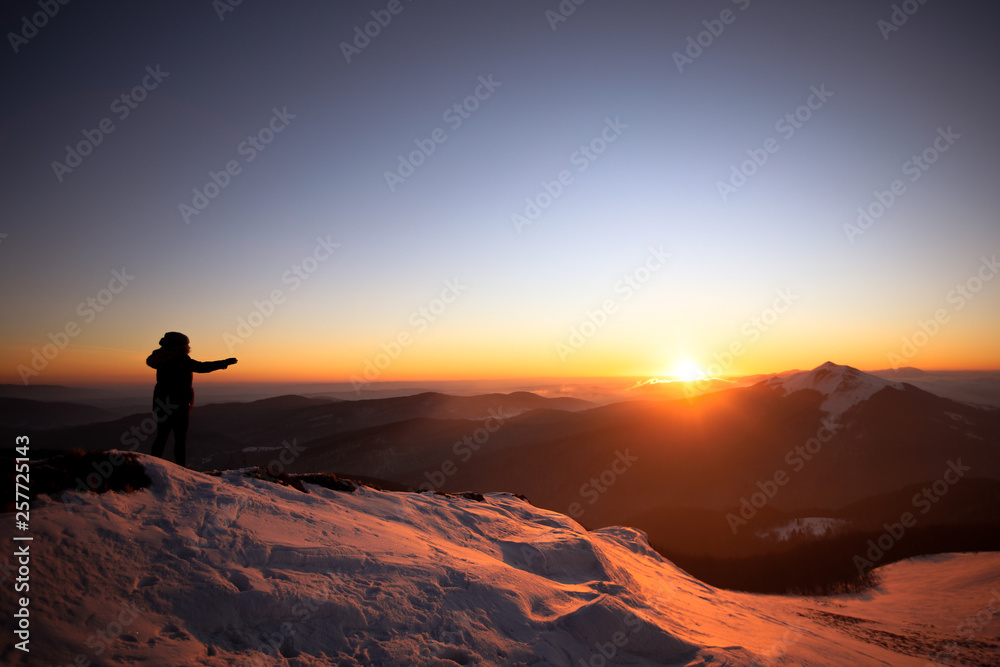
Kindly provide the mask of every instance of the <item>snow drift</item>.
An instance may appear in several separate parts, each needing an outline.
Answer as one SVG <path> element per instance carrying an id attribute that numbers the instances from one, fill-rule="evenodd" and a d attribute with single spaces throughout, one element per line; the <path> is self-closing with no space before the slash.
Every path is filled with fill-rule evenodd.
<path id="1" fill-rule="evenodd" d="M 717 590 L 689 576 L 651 550 L 642 532 L 618 527 L 587 532 L 569 517 L 537 508 L 512 495 L 459 496 L 385 492 L 362 486 L 349 493 L 305 483 L 307 493 L 232 471 L 210 477 L 159 459 L 138 455 L 152 486 L 132 493 L 65 493 L 60 501 L 40 495 L 32 509 L 31 654 L 6 646 L 0 659 L 14 665 L 422 665 L 657 665 L 870 664 L 923 665 L 932 657 L 985 665 L 996 654 L 997 622 L 974 630 L 961 624 L 1000 599 L 1000 554 L 952 555 L 924 558 L 883 568 L 881 587 L 863 594 L 820 599 L 753 595 Z"/>

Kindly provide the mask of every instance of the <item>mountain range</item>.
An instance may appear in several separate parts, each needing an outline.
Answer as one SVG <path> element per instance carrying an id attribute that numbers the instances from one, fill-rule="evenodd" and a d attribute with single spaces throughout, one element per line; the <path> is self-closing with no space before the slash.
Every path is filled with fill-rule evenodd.
<path id="1" fill-rule="evenodd" d="M 651 398 L 599 405 L 572 398 L 546 398 L 525 392 L 460 397 L 431 392 L 361 401 L 285 396 L 242 403 L 210 404 L 193 409 L 188 450 L 189 465 L 200 470 L 261 466 L 275 473 L 333 472 L 380 483 L 384 488 L 517 493 L 535 505 L 566 514 L 590 529 L 624 524 L 645 531 L 656 548 L 692 569 L 695 557 L 750 557 L 809 544 L 822 536 L 791 528 L 810 518 L 838 529 L 822 534 L 827 539 L 854 532 L 857 541 L 909 511 L 917 520 L 909 542 L 931 553 L 940 526 L 963 526 L 962 538 L 941 543 L 952 548 L 993 548 L 979 537 L 996 528 L 1000 515 L 1000 409 L 940 397 L 901 380 L 889 379 L 828 362 L 814 369 L 761 378 L 755 384 L 679 399 Z M 103 413 L 80 406 L 0 398 L 0 434 L 7 439 L 44 419 L 54 427 L 37 431 L 34 440 L 40 449 L 119 449 L 148 452 L 156 424 L 146 413 L 80 425 L 73 420 L 100 419 Z M 791 542 L 774 536 L 795 534 Z M 856 541 L 843 548 L 855 553 Z"/>

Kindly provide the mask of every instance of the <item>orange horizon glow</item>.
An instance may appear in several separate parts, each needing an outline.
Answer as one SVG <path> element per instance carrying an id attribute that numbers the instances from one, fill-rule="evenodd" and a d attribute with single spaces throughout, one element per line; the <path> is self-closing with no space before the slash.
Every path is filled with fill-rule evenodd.
<path id="1" fill-rule="evenodd" d="M 287 383 L 414 382 L 514 380 L 536 378 L 593 379 L 649 379 L 692 382 L 711 377 L 732 378 L 811 369 L 827 361 L 867 370 L 885 370 L 892 367 L 884 355 L 872 354 L 843 355 L 831 354 L 745 354 L 736 359 L 730 352 L 699 356 L 687 355 L 645 364 L 635 351 L 599 354 L 597 347 L 581 363 L 565 364 L 551 358 L 544 349 L 515 358 L 504 355 L 490 359 L 485 350 L 441 344 L 435 349 L 407 350 L 392 358 L 376 346 L 357 343 L 321 354 L 312 353 L 305 346 L 269 350 L 262 345 L 229 351 L 224 344 L 193 340 L 191 356 L 199 360 L 213 360 L 236 356 L 240 362 L 226 370 L 198 376 L 198 382 L 234 384 L 265 383 Z M 27 374 L 28 384 L 111 385 L 153 383 L 154 371 L 145 365 L 145 358 L 154 348 L 135 350 L 72 345 L 60 351 L 34 374 Z M 1000 371 L 1000 358 L 995 354 L 976 357 L 964 350 L 926 356 L 926 364 L 919 357 L 900 365 L 930 371 Z M 40 345 L 4 346 L 0 351 L 8 359 L 0 383 L 25 384 L 16 369 L 32 368 L 33 350 L 40 350 Z"/>

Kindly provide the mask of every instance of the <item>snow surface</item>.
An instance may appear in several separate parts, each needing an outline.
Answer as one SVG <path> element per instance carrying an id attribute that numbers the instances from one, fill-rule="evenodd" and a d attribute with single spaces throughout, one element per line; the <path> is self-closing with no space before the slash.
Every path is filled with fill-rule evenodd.
<path id="1" fill-rule="evenodd" d="M 799 391 L 808 389 L 817 391 L 826 397 L 820 408 L 835 419 L 854 406 L 887 387 L 903 390 L 902 383 L 886 380 L 863 372 L 852 367 L 827 362 L 812 370 L 799 372 L 787 377 L 777 377 L 764 381 L 764 384 L 773 388 L 783 389 L 786 395 Z"/>
<path id="2" fill-rule="evenodd" d="M 33 631 L 30 656 L 6 646 L 0 658 L 7 665 L 299 665 L 560 665 L 568 667 L 611 665 L 925 665 L 931 653 L 980 665 L 996 659 L 997 620 L 974 632 L 975 643 L 948 648 L 966 621 L 1000 597 L 1000 554 L 944 555 L 882 567 L 883 585 L 864 594 L 823 598 L 753 595 L 719 590 L 694 579 L 651 550 L 642 532 L 618 527 L 587 532 L 573 520 L 505 494 L 488 494 L 483 502 L 455 496 L 382 492 L 362 487 L 352 494 L 306 484 L 309 494 L 230 471 L 214 478 L 150 456 L 138 455 L 154 484 L 133 494 L 66 494 L 62 503 L 41 495 L 31 514 L 32 549 L 31 604 Z"/>

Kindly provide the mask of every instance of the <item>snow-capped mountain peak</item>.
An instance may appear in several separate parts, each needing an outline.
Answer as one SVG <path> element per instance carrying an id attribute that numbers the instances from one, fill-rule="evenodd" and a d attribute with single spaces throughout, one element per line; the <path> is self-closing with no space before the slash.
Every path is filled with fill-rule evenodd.
<path id="1" fill-rule="evenodd" d="M 826 397 L 821 406 L 822 410 L 837 418 L 849 409 L 887 387 L 899 390 L 903 389 L 902 383 L 889 381 L 861 371 L 850 366 L 836 364 L 828 361 L 810 371 L 804 371 L 788 376 L 766 380 L 762 384 L 775 389 L 783 390 L 785 395 L 804 390 L 815 390 Z"/>

